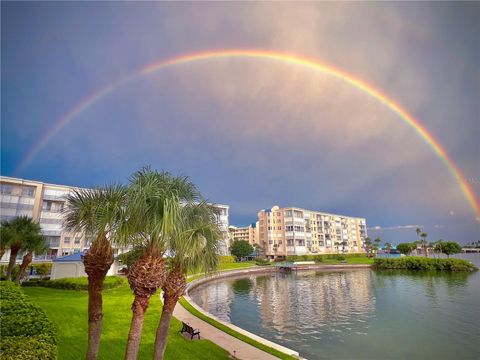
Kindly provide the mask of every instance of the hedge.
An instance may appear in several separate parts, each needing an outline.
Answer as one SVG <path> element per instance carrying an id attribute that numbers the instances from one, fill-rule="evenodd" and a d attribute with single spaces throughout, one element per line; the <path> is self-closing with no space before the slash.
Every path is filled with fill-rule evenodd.
<path id="1" fill-rule="evenodd" d="M 43 310 L 39 307 L 31 302 L 24 294 L 20 286 L 12 282 L 0 282 L 0 288 L 1 294 L 0 305 L 1 309 L 0 318 L 1 325 L 0 336 L 2 340 L 0 346 L 0 358 L 7 360 L 19 359 L 22 360 L 48 360 L 57 358 L 56 336 L 57 332 L 55 325 L 47 318 Z"/>
<path id="2" fill-rule="evenodd" d="M 257 260 L 256 258 L 255 264 L 259 266 L 266 266 L 271 265 L 271 262 L 269 260 L 265 259 L 258 258 Z"/>
<path id="3" fill-rule="evenodd" d="M 332 259 L 343 260 L 347 258 L 353 258 L 364 257 L 367 255 L 364 253 L 342 253 L 338 254 L 330 254 L 308 255 L 292 255 L 286 256 L 286 261 L 294 262 L 295 261 L 310 261 L 321 262 L 325 259 Z"/>
<path id="4" fill-rule="evenodd" d="M 400 258 L 374 258 L 374 265 L 376 269 L 394 269 L 417 270 L 453 271 L 474 271 L 479 269 L 467 260 L 457 259 L 444 259 L 420 257 L 402 257 Z"/>
<path id="5" fill-rule="evenodd" d="M 219 263 L 232 263 L 236 262 L 236 257 L 234 256 L 227 255 L 225 256 L 218 256 Z"/>
<path id="6" fill-rule="evenodd" d="M 88 290 L 88 277 L 79 277 L 77 278 L 65 278 L 53 280 L 32 280 L 22 283 L 22 286 L 39 286 L 59 289 L 74 290 Z M 117 276 L 107 276 L 104 281 L 103 288 L 105 290 L 114 288 L 119 286 L 125 283 L 125 278 Z"/>

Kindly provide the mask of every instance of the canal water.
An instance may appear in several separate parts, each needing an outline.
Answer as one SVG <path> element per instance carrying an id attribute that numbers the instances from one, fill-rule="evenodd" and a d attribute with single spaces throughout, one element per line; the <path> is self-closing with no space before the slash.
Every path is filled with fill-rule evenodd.
<path id="1" fill-rule="evenodd" d="M 480 359 L 480 272 L 468 273 L 433 273 L 390 271 L 376 271 L 368 269 L 338 271 L 301 271 L 289 274 L 272 273 L 216 280 L 192 290 L 190 294 L 194 301 L 207 311 L 226 321 L 230 322 L 260 336 L 298 351 L 308 359 Z M 462 255 L 480 267 L 480 254 Z"/>

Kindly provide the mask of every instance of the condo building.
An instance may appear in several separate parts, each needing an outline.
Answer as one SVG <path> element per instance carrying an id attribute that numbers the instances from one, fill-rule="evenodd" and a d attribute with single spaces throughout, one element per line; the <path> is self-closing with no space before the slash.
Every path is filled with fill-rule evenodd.
<path id="1" fill-rule="evenodd" d="M 43 183 L 43 182 L 0 176 L 0 221 L 7 221 L 20 216 L 28 216 L 40 224 L 42 232 L 49 242 L 49 248 L 46 258 L 54 258 L 84 251 L 89 248 L 91 240 L 82 233 L 68 232 L 63 226 L 63 218 L 62 211 L 65 205 L 66 197 L 75 187 Z M 228 253 L 228 219 L 229 205 L 216 205 L 219 226 L 224 236 L 220 251 L 223 255 Z M 8 259 L 9 253 L 7 253 L 2 260 Z M 117 253 L 123 249 L 115 249 Z"/>
<path id="2" fill-rule="evenodd" d="M 245 227 L 241 227 L 231 226 L 229 228 L 230 238 L 232 242 L 236 240 L 242 240 L 246 241 L 253 246 L 259 244 L 258 224 L 258 223 L 253 223 Z"/>
<path id="3" fill-rule="evenodd" d="M 259 243 L 263 248 L 267 257 L 271 258 L 284 257 L 290 255 L 301 255 L 335 253 L 357 253 L 364 252 L 364 242 L 367 235 L 366 220 L 362 218 L 357 218 L 292 207 L 284 208 L 275 206 L 270 209 L 261 210 L 258 214 L 258 223 Z"/>

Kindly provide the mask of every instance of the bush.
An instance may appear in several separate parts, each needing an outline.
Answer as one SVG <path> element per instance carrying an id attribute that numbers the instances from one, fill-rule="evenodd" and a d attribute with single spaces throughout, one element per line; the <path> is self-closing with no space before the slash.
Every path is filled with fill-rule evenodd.
<path id="1" fill-rule="evenodd" d="M 32 265 L 37 275 L 43 277 L 50 274 L 51 272 L 52 267 L 52 263 L 37 263 Z"/>
<path id="2" fill-rule="evenodd" d="M 22 283 L 22 286 L 39 286 L 59 289 L 74 290 L 88 290 L 88 277 L 80 277 L 78 278 L 65 278 L 53 280 L 33 280 Z M 117 276 L 107 276 L 104 281 L 103 288 L 105 290 L 114 288 L 119 286 L 125 283 L 125 279 L 121 277 Z"/>
<path id="3" fill-rule="evenodd" d="M 337 260 L 342 261 L 346 260 L 346 257 L 343 255 L 338 255 L 336 258 Z"/>
<path id="4" fill-rule="evenodd" d="M 440 259 L 421 257 L 404 257 L 400 258 L 374 258 L 374 264 L 377 269 L 394 269 L 417 270 L 454 271 L 471 271 L 478 270 L 473 264 L 468 261 L 460 259 Z"/>
<path id="5" fill-rule="evenodd" d="M 255 264 L 259 266 L 267 266 L 271 264 L 269 260 L 267 259 L 258 258 L 257 260 L 256 258 Z"/>
<path id="6" fill-rule="evenodd" d="M 1 308 L 0 321 L 2 325 L 0 331 L 1 340 L 0 351 L 0 358 L 9 360 L 18 359 L 26 360 L 49 359 L 56 359 L 57 354 L 56 343 L 56 328 L 52 322 L 48 319 L 42 309 L 30 301 L 23 293 L 20 287 L 12 282 L 2 282 L 0 285 L 1 295 L 0 304 Z"/>
<path id="7" fill-rule="evenodd" d="M 36 360 L 40 359 L 45 360 L 56 359 L 57 348 L 55 344 L 51 342 L 49 337 L 44 335 L 35 335 L 33 336 L 15 336 L 2 338 L 0 349 L 1 359 L 6 360 Z"/>
<path id="8" fill-rule="evenodd" d="M 235 256 L 227 255 L 225 256 L 218 256 L 219 263 L 234 263 L 236 260 Z"/>

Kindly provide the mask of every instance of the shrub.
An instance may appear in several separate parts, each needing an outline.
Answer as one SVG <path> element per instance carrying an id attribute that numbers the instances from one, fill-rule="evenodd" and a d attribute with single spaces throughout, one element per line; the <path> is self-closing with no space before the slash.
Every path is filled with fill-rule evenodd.
<path id="1" fill-rule="evenodd" d="M 18 359 L 27 360 L 46 359 L 56 359 L 57 354 L 56 343 L 56 328 L 52 322 L 48 319 L 42 309 L 30 301 L 23 293 L 20 287 L 12 282 L 2 282 L 0 285 L 1 295 L 0 304 L 1 308 L 0 321 L 2 325 L 0 331 L 1 340 L 0 351 L 0 358 L 9 360 Z"/>
<path id="2" fill-rule="evenodd" d="M 420 257 L 403 257 L 401 258 L 378 258 L 374 259 L 374 264 L 377 269 L 394 269 L 417 270 L 454 271 L 471 271 L 478 270 L 473 264 L 465 260 L 459 259 L 439 259 Z"/>
<path id="3" fill-rule="evenodd" d="M 257 264 L 255 265 L 262 266 L 267 266 L 271 264 L 269 260 L 267 259 L 257 258 L 259 259 L 256 259 L 255 263 Z"/>
<path id="4" fill-rule="evenodd" d="M 1 359 L 6 360 L 38 360 L 40 359 L 45 360 L 56 359 L 57 348 L 55 344 L 51 342 L 49 337 L 44 335 L 35 335 L 33 336 L 15 336 L 2 338 L 0 349 Z"/>
<path id="5" fill-rule="evenodd" d="M 87 277 L 81 277 L 77 278 L 65 278 L 53 280 L 33 280 L 22 283 L 23 286 L 40 286 L 59 289 L 74 290 L 88 290 L 88 281 Z M 111 289 L 119 286 L 125 283 L 125 279 L 121 277 L 117 276 L 106 276 L 103 286 L 103 290 Z"/>
<path id="6" fill-rule="evenodd" d="M 227 255 L 225 256 L 218 256 L 219 263 L 234 263 L 236 259 L 235 256 Z"/>
<path id="7" fill-rule="evenodd" d="M 52 263 L 38 263 L 32 265 L 35 270 L 36 274 L 42 277 L 43 277 L 50 274 L 51 272 L 52 267 Z"/>
<path id="8" fill-rule="evenodd" d="M 337 260 L 342 261 L 346 260 L 346 257 L 343 255 L 338 255 L 336 258 Z"/>

